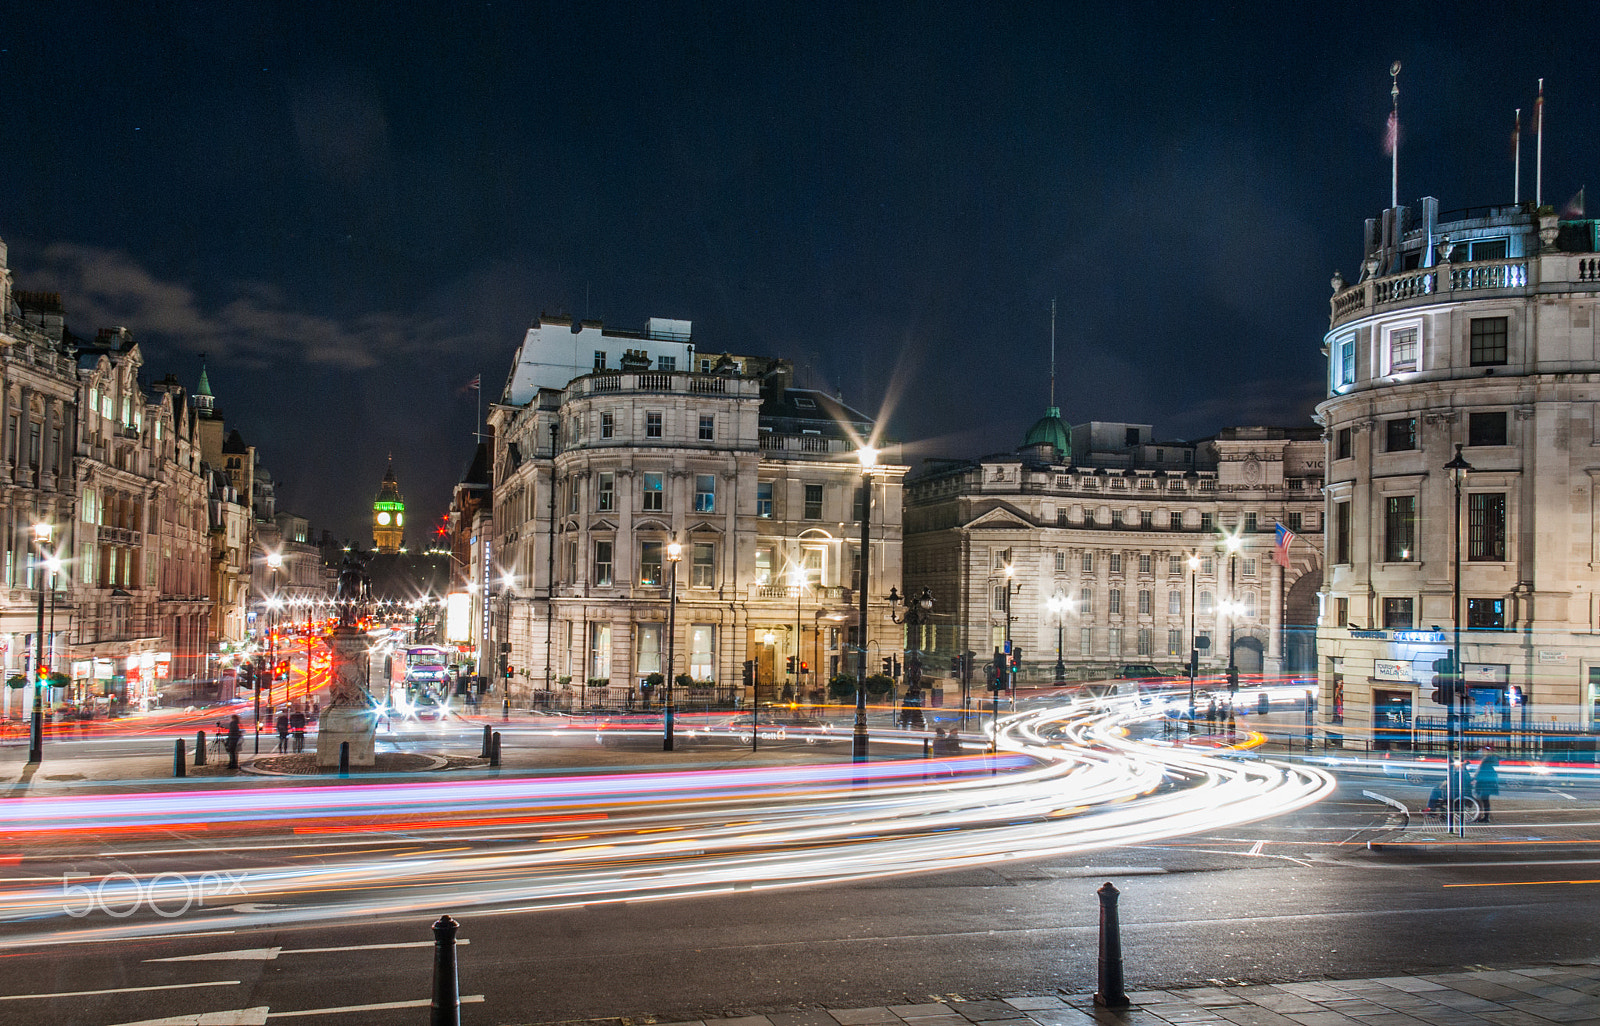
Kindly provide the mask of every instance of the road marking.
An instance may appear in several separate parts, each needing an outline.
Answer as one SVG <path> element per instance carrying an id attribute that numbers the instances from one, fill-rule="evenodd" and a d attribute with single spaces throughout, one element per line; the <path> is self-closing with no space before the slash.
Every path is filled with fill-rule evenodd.
<path id="1" fill-rule="evenodd" d="M 1260 856 L 1267 842 L 1264 840 L 1258 840 L 1247 853 L 1252 856 Z"/>
<path id="2" fill-rule="evenodd" d="M 331 947 L 319 947 L 287 950 L 281 947 L 243 949 L 161 958 L 145 959 L 146 963 L 157 962 L 222 961 L 273 961 L 281 954 L 325 953 L 429 947 L 434 946 L 435 941 L 417 941 Z M 456 941 L 457 946 L 471 943 L 469 939 L 462 938 Z"/>
<path id="3" fill-rule="evenodd" d="M 269 1013 L 271 1018 L 337 1014 L 341 1013 L 430 1007 L 432 1003 L 430 998 L 417 1000 L 382 1003 Z M 484 995 L 468 995 L 459 998 L 460 1004 L 481 1003 L 485 1000 Z"/>
<path id="4" fill-rule="evenodd" d="M 1600 878 L 1589 880 L 1540 880 L 1497 882 L 1444 884 L 1443 888 L 1477 888 L 1554 885 L 1589 885 L 1600 884 Z"/>
<path id="5" fill-rule="evenodd" d="M 110 994 L 181 990 L 203 987 L 234 986 L 239 985 L 241 981 L 212 981 L 188 984 L 161 985 L 67 992 L 11 995 L 0 995 L 0 1001 L 7 1001 L 37 999 L 54 999 L 72 997 L 97 996 Z"/>
<path id="6" fill-rule="evenodd" d="M 122 1023 L 114 1026 L 265 1026 L 269 1018 L 283 1018 L 426 1007 L 431 1006 L 431 1000 L 421 1000 L 274 1012 L 267 1006 L 202 1013 L 192 1013 L 161 1018 Z M 484 1002 L 484 995 L 471 995 L 459 998 L 461 1004 Z"/>

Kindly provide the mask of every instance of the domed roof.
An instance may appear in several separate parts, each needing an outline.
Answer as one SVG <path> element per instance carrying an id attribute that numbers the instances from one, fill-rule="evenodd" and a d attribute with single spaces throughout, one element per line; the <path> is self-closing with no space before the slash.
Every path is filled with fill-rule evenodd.
<path id="1" fill-rule="evenodd" d="M 1047 409 L 1046 415 L 1035 422 L 1026 434 L 1024 446 L 1047 444 L 1054 446 L 1061 455 L 1071 454 L 1071 430 L 1060 418 L 1060 409 L 1052 406 Z"/>

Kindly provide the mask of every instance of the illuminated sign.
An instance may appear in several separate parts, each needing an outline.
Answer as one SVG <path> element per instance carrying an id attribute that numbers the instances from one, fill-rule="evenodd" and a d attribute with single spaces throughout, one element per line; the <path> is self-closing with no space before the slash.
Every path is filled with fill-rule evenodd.
<path id="1" fill-rule="evenodd" d="M 458 643 L 471 641 L 471 619 L 470 594 L 463 592 L 456 592 L 448 595 L 446 599 L 446 640 Z"/>
<path id="2" fill-rule="evenodd" d="M 1381 680 L 1409 682 L 1413 680 L 1412 671 L 1412 662 L 1408 660 L 1393 660 L 1375 659 L 1374 664 L 1373 678 Z"/>
<path id="3" fill-rule="evenodd" d="M 1393 632 L 1393 639 L 1397 642 L 1420 644 L 1444 644 L 1446 640 L 1444 632 L 1440 631 L 1398 630 Z"/>

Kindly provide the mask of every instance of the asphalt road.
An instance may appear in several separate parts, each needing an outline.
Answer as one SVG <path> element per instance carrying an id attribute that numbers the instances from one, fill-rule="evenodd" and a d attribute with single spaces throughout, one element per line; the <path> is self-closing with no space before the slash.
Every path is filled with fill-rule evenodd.
<path id="1" fill-rule="evenodd" d="M 1600 885 L 1600 860 L 1578 852 L 1540 859 L 1537 847 L 1458 857 L 1369 852 L 1362 843 L 1385 814 L 1359 791 L 1371 781 L 1356 781 L 1312 809 L 1238 829 L 1072 858 L 804 889 L 755 889 L 717 897 L 461 916 L 460 993 L 484 999 L 465 1008 L 465 1022 L 534 1023 L 608 1016 L 653 1017 L 660 1021 L 821 1004 L 837 1007 L 1094 989 L 1099 886 L 1108 879 L 1118 886 L 1129 989 L 1191 985 L 1209 980 L 1268 982 L 1547 962 L 1596 956 L 1595 891 Z M 292 1012 L 307 1022 L 387 1024 L 422 1022 L 431 973 L 431 922 L 451 907 L 418 907 L 413 914 L 345 925 L 241 930 L 229 925 L 239 912 L 221 896 L 200 914 L 216 919 L 205 936 L 98 942 L 10 951 L 0 981 L 0 1021 L 91 1025 L 195 1021 L 194 1013 L 256 1009 L 214 1022 L 266 1022 Z M 132 863 L 85 852 L 25 866 L 31 876 L 73 871 L 103 874 Z M 182 856 L 182 872 L 224 874 L 245 864 L 243 855 L 219 852 Z M 1558 801 L 1568 817 L 1600 807 L 1600 795 L 1567 785 Z M 103 911 L 76 921 L 79 929 L 121 922 Z"/>

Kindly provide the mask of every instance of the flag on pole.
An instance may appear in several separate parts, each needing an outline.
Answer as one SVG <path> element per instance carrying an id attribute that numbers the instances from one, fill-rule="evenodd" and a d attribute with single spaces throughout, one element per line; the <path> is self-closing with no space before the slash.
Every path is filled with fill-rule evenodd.
<path id="1" fill-rule="evenodd" d="M 457 389 L 457 395 L 463 395 L 469 391 L 478 391 L 481 397 L 481 373 Z"/>
<path id="2" fill-rule="evenodd" d="M 1580 187 L 1578 191 L 1567 203 L 1564 207 L 1561 216 L 1568 219 L 1583 218 L 1585 214 L 1585 204 L 1584 187 Z"/>
<path id="3" fill-rule="evenodd" d="M 1274 561 L 1285 568 L 1290 568 L 1289 548 L 1292 542 L 1297 536 L 1279 521 L 1276 526 L 1276 543 L 1274 557 Z"/>
<path id="4" fill-rule="evenodd" d="M 1393 156 L 1397 152 L 1399 128 L 1397 110 L 1392 109 L 1387 120 L 1384 139 L 1384 153 Z"/>
<path id="5" fill-rule="evenodd" d="M 481 373 L 472 379 L 465 387 L 468 389 L 481 389 Z"/>

